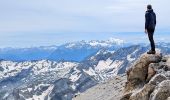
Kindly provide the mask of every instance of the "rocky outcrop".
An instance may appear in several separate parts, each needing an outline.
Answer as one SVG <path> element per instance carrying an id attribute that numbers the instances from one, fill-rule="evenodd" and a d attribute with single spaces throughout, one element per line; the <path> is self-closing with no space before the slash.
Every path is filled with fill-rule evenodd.
<path id="1" fill-rule="evenodd" d="M 89 89 L 83 93 L 76 95 L 76 97 L 72 99 L 75 100 L 170 100 L 170 57 L 166 56 L 162 56 L 162 55 L 163 54 L 159 53 L 153 55 L 149 55 L 145 53 L 141 55 L 138 60 L 134 62 L 130 68 L 128 69 L 126 73 L 128 75 L 119 76 L 118 80 L 116 80 L 117 75 L 114 80 L 113 79 L 104 83 L 99 84 Z"/>
<path id="2" fill-rule="evenodd" d="M 162 54 L 158 53 L 154 55 L 149 55 L 145 53 L 135 62 L 131 68 L 127 70 L 127 80 L 124 91 L 124 95 L 122 96 L 121 100 L 169 100 L 170 94 L 170 58 L 168 57 L 162 57 Z"/>
<path id="3" fill-rule="evenodd" d="M 157 86 L 153 92 L 150 97 L 150 100 L 164 100 L 168 99 L 168 98 L 170 95 L 170 80 L 166 80 L 164 81 L 163 81 Z"/>

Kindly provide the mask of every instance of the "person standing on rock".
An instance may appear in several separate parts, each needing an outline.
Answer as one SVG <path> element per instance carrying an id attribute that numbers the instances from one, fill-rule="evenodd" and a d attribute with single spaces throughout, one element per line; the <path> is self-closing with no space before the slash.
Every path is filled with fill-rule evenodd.
<path id="1" fill-rule="evenodd" d="M 153 37 L 155 29 L 156 23 L 156 15 L 153 10 L 151 5 L 147 5 L 147 10 L 145 14 L 145 33 L 148 34 L 149 42 L 150 40 L 151 50 L 146 53 L 148 54 L 155 54 L 156 53 L 155 49 L 155 45 Z"/>

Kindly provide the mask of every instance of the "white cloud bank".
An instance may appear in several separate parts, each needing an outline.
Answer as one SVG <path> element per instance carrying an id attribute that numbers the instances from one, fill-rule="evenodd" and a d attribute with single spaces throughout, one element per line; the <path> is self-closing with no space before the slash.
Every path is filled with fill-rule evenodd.
<path id="1" fill-rule="evenodd" d="M 158 23 L 157 28 L 158 31 L 170 31 L 169 26 L 170 28 L 170 14 L 167 12 L 170 12 L 170 6 L 169 8 L 170 0 L 159 1 L 161 0 L 1 0 L 0 3 L 0 42 L 5 42 L 2 40 L 6 40 L 11 36 L 17 37 L 17 33 L 28 36 L 29 33 L 33 37 L 40 35 L 38 33 L 47 34 L 50 32 L 54 33 L 58 33 L 62 32 L 62 34 L 72 32 L 72 33 L 77 32 L 136 32 L 134 31 L 142 32 L 144 29 L 144 16 L 147 4 L 149 3 L 153 4 L 154 9 L 157 14 Z M 12 40 L 11 41 L 17 40 L 19 38 Z M 30 41 L 30 39 L 27 40 Z"/>
<path id="2" fill-rule="evenodd" d="M 0 0 L 0 14 L 1 12 L 0 21 L 0 34 L 8 32 L 15 32 L 36 31 L 40 31 L 49 30 L 62 32 L 61 31 L 95 32 L 99 32 L 128 31 L 139 31 L 143 30 L 144 22 L 144 16 L 145 8 L 147 3 L 152 2 L 153 6 L 154 7 L 158 17 L 159 29 L 163 28 L 164 29 L 170 26 L 168 18 L 170 17 L 170 15 L 167 13 L 170 9 L 169 5 L 170 1 L 168 0 L 161 1 L 159 0 L 151 0 L 153 1 L 147 0 Z"/>

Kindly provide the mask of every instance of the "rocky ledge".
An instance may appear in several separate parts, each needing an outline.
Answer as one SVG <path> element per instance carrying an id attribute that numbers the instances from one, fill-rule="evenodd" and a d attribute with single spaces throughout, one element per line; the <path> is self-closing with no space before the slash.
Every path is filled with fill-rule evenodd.
<path id="1" fill-rule="evenodd" d="M 107 82 L 99 84 L 80 94 L 76 96 L 73 100 L 170 100 L 170 56 L 162 56 L 161 52 L 153 55 L 149 55 L 145 53 L 140 56 L 139 59 L 127 70 L 126 75 L 124 75 L 116 76 L 115 78 Z"/>
<path id="2" fill-rule="evenodd" d="M 158 53 L 153 55 L 149 55 L 145 53 L 135 62 L 131 68 L 127 70 L 127 80 L 122 98 L 120 99 L 123 100 L 170 100 L 170 57 L 166 56 L 163 57 L 161 53 Z"/>

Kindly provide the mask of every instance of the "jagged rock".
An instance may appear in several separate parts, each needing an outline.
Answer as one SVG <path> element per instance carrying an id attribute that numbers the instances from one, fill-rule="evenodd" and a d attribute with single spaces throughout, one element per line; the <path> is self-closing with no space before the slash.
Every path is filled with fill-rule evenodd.
<path id="1" fill-rule="evenodd" d="M 149 84 L 157 85 L 158 84 L 167 79 L 165 75 L 161 74 L 158 74 L 154 76 L 149 82 Z"/>
<path id="2" fill-rule="evenodd" d="M 170 99 L 167 97 L 170 97 L 170 80 L 166 80 L 162 82 L 161 82 L 156 88 L 151 95 L 150 100 L 163 100 Z"/>
<path id="3" fill-rule="evenodd" d="M 170 65 L 170 58 L 167 58 L 167 62 L 166 60 L 167 65 Z"/>
<path id="4" fill-rule="evenodd" d="M 164 69 L 166 70 L 164 71 L 170 71 L 170 58 L 168 58 L 166 63 L 167 67 L 166 65 Z"/>
<path id="5" fill-rule="evenodd" d="M 132 94 L 131 92 L 124 94 L 122 98 L 119 100 L 129 100 L 129 99 Z"/>
<path id="6" fill-rule="evenodd" d="M 156 63 L 160 62 L 160 61 L 162 57 L 163 56 L 159 53 L 154 55 L 143 54 L 140 58 L 140 59 L 136 61 L 132 67 L 127 71 L 127 79 L 128 81 L 125 88 L 125 92 L 127 92 L 131 91 L 136 88 L 140 86 L 142 84 L 140 83 L 145 83 L 146 80 L 148 75 L 148 68 L 150 63 Z"/>
<path id="7" fill-rule="evenodd" d="M 170 71 L 166 71 L 168 72 L 165 72 L 165 75 L 169 81 L 170 79 Z"/>
<path id="8" fill-rule="evenodd" d="M 155 69 L 154 68 L 149 66 L 148 69 L 148 75 L 146 81 L 146 82 L 150 82 L 149 81 L 156 73 Z"/>
<path id="9" fill-rule="evenodd" d="M 154 90 L 155 86 L 155 85 L 150 84 L 146 84 L 143 88 L 136 91 L 134 91 L 136 92 L 132 94 L 128 100 L 149 100 L 149 97 L 153 90 Z"/>
<path id="10" fill-rule="evenodd" d="M 128 100 L 149 100 L 150 96 L 150 95 L 153 91 L 157 84 L 158 84 L 167 79 L 164 75 L 160 74 L 158 74 L 154 76 L 149 82 L 149 83 L 144 85 L 144 87 L 138 90 L 134 91 L 135 93 L 132 94 Z"/>
<path id="11" fill-rule="evenodd" d="M 168 80 L 170 75 L 169 71 L 168 73 L 170 63 L 170 59 L 168 58 L 165 59 L 167 60 L 162 60 L 162 56 L 161 54 L 151 55 L 143 54 L 134 64 L 127 72 L 127 80 L 125 88 L 124 96 L 120 99 L 123 100 L 167 100 L 170 95 L 170 80 Z M 165 97 L 162 97 L 163 96 Z"/>
<path id="12" fill-rule="evenodd" d="M 149 55 L 145 53 L 137 60 L 127 72 L 127 80 L 125 84 L 124 91 L 117 91 L 117 88 L 114 87 L 118 84 L 120 84 L 118 82 L 116 84 L 110 84 L 112 85 L 113 88 L 112 89 L 114 92 L 111 92 L 110 89 L 111 88 L 107 86 L 111 85 L 107 83 L 105 83 L 106 88 L 100 84 L 96 87 L 100 88 L 97 90 L 99 91 L 95 90 L 96 88 L 91 89 L 85 93 L 83 93 L 74 99 L 75 100 L 169 100 L 170 98 L 170 71 L 168 71 L 169 65 L 170 67 L 170 63 L 168 63 L 169 58 L 165 58 L 167 59 L 163 61 L 162 59 L 162 55 L 158 53 L 158 54 L 153 55 Z M 119 92 L 119 97 L 114 94 L 118 94 L 116 92 Z M 109 91 L 105 91 L 108 90 L 109 90 Z"/>
<path id="13" fill-rule="evenodd" d="M 168 57 L 167 59 L 167 57 L 163 57 L 161 61 L 163 62 L 167 62 Z"/>
<path id="14" fill-rule="evenodd" d="M 168 97 L 167 100 L 170 100 L 170 97 Z"/>

